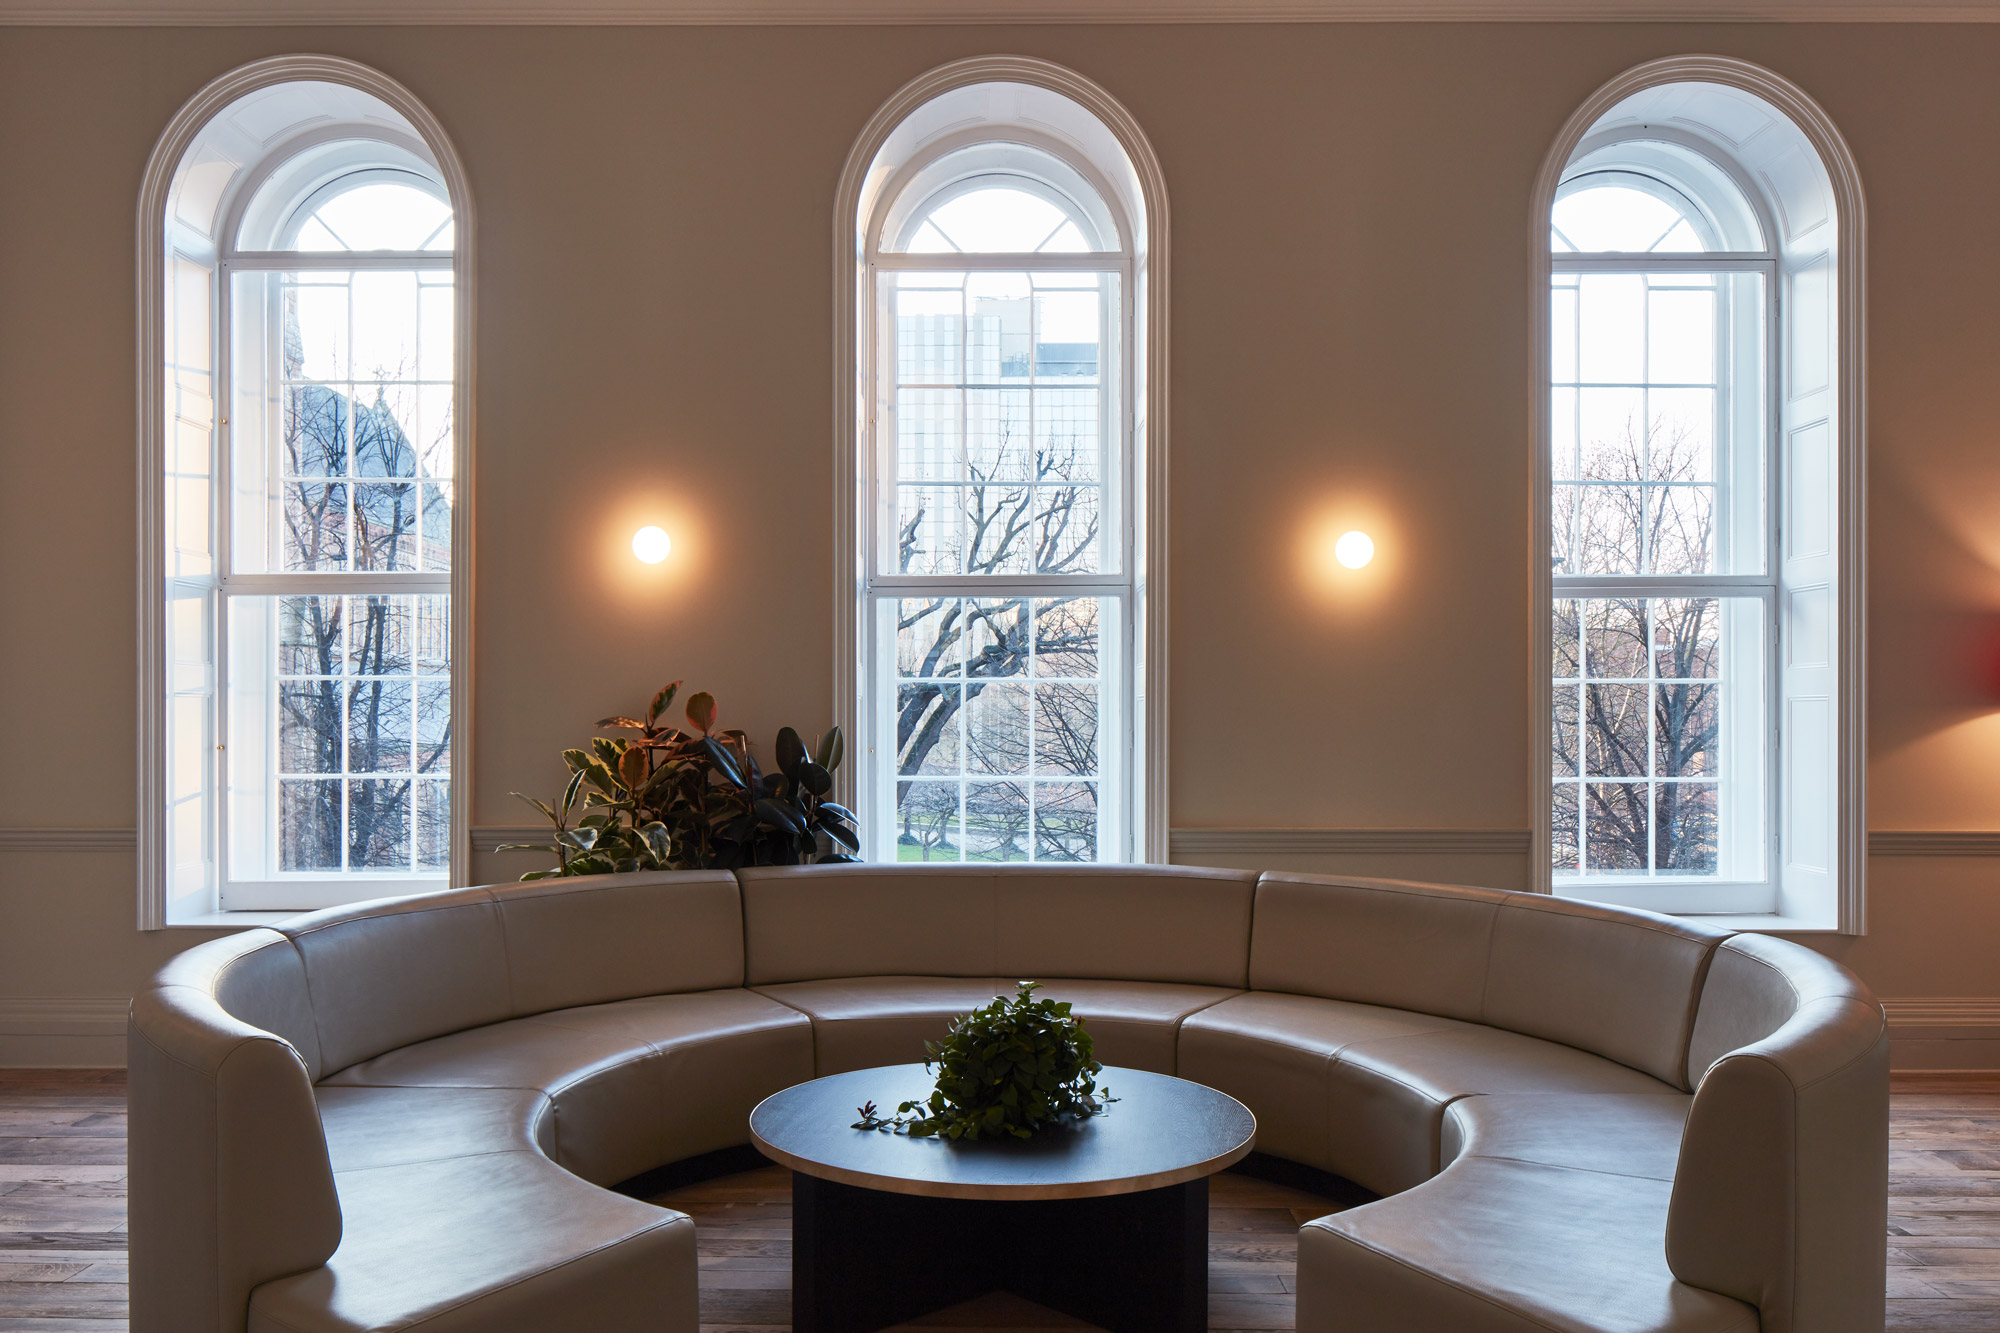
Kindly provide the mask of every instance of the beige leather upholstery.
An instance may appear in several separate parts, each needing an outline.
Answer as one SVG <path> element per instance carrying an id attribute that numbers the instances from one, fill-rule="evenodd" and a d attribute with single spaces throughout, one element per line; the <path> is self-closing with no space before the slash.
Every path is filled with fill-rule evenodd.
<path id="1" fill-rule="evenodd" d="M 173 961 L 134 1002 L 131 1027 L 132 1296 L 134 1333 L 595 1330 L 693 1333 L 696 1267 L 689 1220 L 595 1187 L 745 1139 L 747 1111 L 767 1092 L 833 1070 L 918 1059 L 953 1017 L 1032 977 L 1085 1017 L 1105 1062 L 1183 1074 L 1240 1096 L 1260 1117 L 1259 1149 L 1344 1174 L 1391 1197 L 1307 1225 L 1300 1238 L 1300 1330 L 1628 1330 L 1632 1333 L 1852 1333 L 1881 1327 L 1886 1183 L 1886 1045 L 1880 1008 L 1845 971 L 1797 945 L 1552 899 L 1433 885 L 1144 867 L 809 868 L 556 881 L 362 905 L 199 946 Z"/>
<path id="2" fill-rule="evenodd" d="M 511 1013 L 525 1015 L 646 995 L 740 987 L 744 981 L 741 895 L 734 876 L 726 872 L 690 872 L 670 878 L 655 873 L 540 881 L 493 888 L 507 954 Z"/>
<path id="3" fill-rule="evenodd" d="M 749 1111 L 765 1096 L 813 1077 L 811 1027 L 803 1016 L 785 1006 L 741 989 L 657 996 L 555 1012 L 481 1027 L 406 1046 L 350 1067 L 327 1079 L 326 1087 L 453 1087 L 527 1090 L 547 1096 L 551 1130 L 545 1146 L 553 1160 L 587 1181 L 609 1186 L 668 1161 L 742 1143 Z"/>
<path id="4" fill-rule="evenodd" d="M 698 1321 L 693 1224 L 686 1216 L 602 1191 L 572 1176 L 533 1150 L 481 1154 L 343 1172 L 338 1177 L 348 1233 L 326 1266 L 264 1284 L 252 1297 L 248 1323 L 250 1333 L 360 1333 L 364 1330 L 413 1329 L 428 1333 L 548 1333 L 552 1330 L 694 1330 Z"/>
<path id="5" fill-rule="evenodd" d="M 756 869 L 739 872 L 743 890 L 747 983 L 752 986 L 858 976 L 932 976 L 1022 979 L 1070 976 L 1243 987 L 1255 873 L 1162 866 L 1039 866 L 953 867 L 845 865 Z"/>
<path id="6" fill-rule="evenodd" d="M 225 978 L 246 1010 L 278 1015 L 288 1010 L 283 993 L 295 975 L 262 954 L 290 952 L 290 942 L 270 931 L 253 930 L 201 946 L 171 962 L 151 987 L 135 995 L 128 1029 L 130 1290 L 134 1333 L 168 1330 L 241 1330 L 250 1293 L 261 1282 L 322 1265 L 342 1239 L 342 1219 L 308 1069 L 291 1043 L 231 1016 L 214 999 Z M 271 989 L 261 994 L 251 979 L 262 978 Z"/>
<path id="7" fill-rule="evenodd" d="M 758 986 L 757 991 L 811 1018 L 816 1076 L 927 1059 L 926 1044 L 940 1040 L 953 1018 L 1016 990 L 1016 982 L 996 977 L 861 977 Z M 1240 992 L 1220 987 L 1057 978 L 1043 983 L 1036 996 L 1069 1002 L 1092 1036 L 1095 1057 L 1102 1063 L 1172 1074 L 1176 1069 L 1176 1035 L 1186 1017 Z"/>
<path id="8" fill-rule="evenodd" d="M 1689 1116 L 1666 1234 L 1667 1261 L 1682 1280 L 1754 1302 L 1763 1312 L 1765 1333 L 1855 1333 L 1882 1328 L 1884 1317 L 1884 1236 L 1886 1231 L 1888 1038 L 1881 1008 L 1853 976 L 1829 961 L 1782 941 L 1746 934 L 1724 944 L 1702 996 L 1695 1060 L 1709 1060 L 1730 1036 L 1744 1036 L 1782 1017 L 1776 1028 L 1707 1064 Z"/>
<path id="9" fill-rule="evenodd" d="M 1430 1182 L 1396 1196 L 1309 1223 L 1300 1229 L 1296 1326 L 1300 1329 L 1432 1333 L 1759 1333 L 1756 1308 L 1675 1280 L 1658 1246 L 1671 1188 L 1663 1181 L 1507 1159 L 1466 1156 Z"/>
<path id="10" fill-rule="evenodd" d="M 1710 956 L 1727 932 L 1673 918 L 1534 895 L 1378 880 L 1268 874 L 1259 882 L 1251 947 L 1249 986 L 1367 1003 L 1487 1024 L 1591 1051 L 1683 1088 L 1695 1003 Z"/>
<path id="11" fill-rule="evenodd" d="M 1526 894 L 1510 895 L 1496 916 L 1481 1021 L 1590 1051 L 1682 1087 L 1697 997 L 1712 952 L 1728 933 L 1686 920 Z"/>
<path id="12" fill-rule="evenodd" d="M 381 901 L 316 914 L 284 929 L 304 959 L 324 1068 L 333 1072 L 380 1053 L 445 1033 L 476 1027 L 512 1016 L 505 938 L 498 910 L 488 889 L 470 889 L 457 892 Z"/>
<path id="13" fill-rule="evenodd" d="M 1247 984 L 1252 990 L 1290 992 L 1480 1022 L 1494 919 L 1508 895 L 1498 891 L 1379 880 L 1267 873 L 1257 885 Z"/>

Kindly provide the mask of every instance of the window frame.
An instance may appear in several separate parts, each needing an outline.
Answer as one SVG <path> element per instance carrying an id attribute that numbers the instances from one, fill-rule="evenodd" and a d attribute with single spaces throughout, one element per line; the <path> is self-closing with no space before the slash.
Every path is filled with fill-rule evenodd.
<path id="1" fill-rule="evenodd" d="M 873 399 L 862 447 L 862 493 L 868 498 L 864 520 L 860 632 L 871 677 L 863 689 L 861 753 L 876 754 L 896 715 L 889 669 L 896 645 L 879 642 L 882 606 L 915 595 L 970 598 L 1091 596 L 1118 601 L 1114 640 L 1099 639 L 1100 718 L 1114 723 L 1132 714 L 1137 543 L 1130 496 L 1136 448 L 1132 394 L 1136 315 L 1131 227 L 1089 167 L 1057 151 L 1056 143 L 1016 130 L 1005 142 L 1049 154 L 1080 174 L 1114 213 L 1117 246 L 1088 252 L 921 252 L 883 248 L 887 225 L 925 170 L 962 149 L 1003 142 L 979 133 L 937 141 L 897 173 L 866 232 L 867 313 L 866 376 Z M 914 574 L 882 569 L 898 498 L 896 400 L 901 390 L 895 320 L 886 313 L 895 275 L 926 272 L 1026 274 L 1072 272 L 1117 275 L 1115 299 L 1099 288 L 1100 308 L 1115 304 L 1115 351 L 1118 362 L 1114 394 L 1099 376 L 1099 515 L 1100 567 L 1098 573 Z M 1123 854 L 1103 859 L 1130 861 L 1135 823 L 1133 728 L 1099 726 L 1097 778 L 1100 838 L 1108 830 Z M 887 756 L 870 763 L 860 797 L 865 855 L 894 847 L 895 790 L 903 777 Z M 939 187 L 915 202 L 902 229 L 914 233 L 931 211 L 1003 173 L 990 172 Z M 1053 184 L 1035 179 L 1024 169 L 1004 175 L 1038 187 L 1038 195 L 1061 195 Z M 1107 813 L 1105 796 L 1112 791 L 1124 797 Z M 1030 768 L 1020 780 L 1031 787 L 1042 777 Z"/>
<path id="2" fill-rule="evenodd" d="M 1129 582 L 1129 611 L 1120 629 L 1129 641 L 1131 767 L 1127 802 L 1129 859 L 1167 861 L 1166 610 L 1167 414 L 1167 217 L 1164 178 L 1152 149 L 1128 111 L 1098 85 L 1060 66 L 1027 57 L 991 56 L 956 61 L 911 81 L 881 106 L 857 140 L 840 179 L 834 218 L 835 297 L 834 712 L 853 741 L 855 760 L 839 773 L 837 792 L 871 818 L 865 791 L 877 765 L 894 761 L 871 756 L 867 716 L 874 664 L 869 660 L 868 575 L 874 540 L 870 478 L 877 331 L 874 325 L 875 273 L 868 264 L 896 185 L 955 149 L 1001 140 L 1049 150 L 1073 170 L 1086 163 L 1107 205 L 1121 205 L 1131 266 L 1122 303 L 1131 313 L 1120 354 L 1126 367 L 1127 431 L 1135 443 L 1123 490 L 1131 539 L 1122 580 Z M 1026 137 L 1021 116 L 988 115 L 989 125 L 915 128 L 927 110 L 965 88 L 1019 84 L 1031 97 L 1054 93 L 1077 120 L 1057 136 Z M 1103 253 L 1062 256 L 1076 267 L 1103 270 L 1111 266 Z M 982 576 L 1002 595 L 1006 576 Z M 940 267 L 971 268 L 955 255 Z"/>
<path id="3" fill-rule="evenodd" d="M 469 883 L 472 680 L 473 459 L 476 432 L 474 247 L 477 226 L 464 170 L 442 127 L 410 90 L 367 66 L 335 57 L 299 54 L 252 62 L 214 80 L 181 107 L 154 148 L 140 189 L 137 256 L 139 424 L 139 929 L 245 926 L 307 910 L 399 892 L 437 891 Z M 452 567 L 449 573 L 236 574 L 229 565 L 231 275 L 246 270 L 367 269 L 449 268 L 454 284 Z M 345 586 L 386 580 L 380 592 L 447 592 L 451 603 L 451 697 L 450 870 L 441 876 L 364 872 L 237 881 L 236 902 L 225 901 L 227 810 L 228 645 L 226 599 L 333 584 L 357 594 L 376 589 Z M 333 85 L 341 95 L 364 94 L 403 120 L 401 127 L 361 118 L 331 125 L 320 120 L 234 168 L 217 208 L 203 264 L 208 270 L 209 526 L 213 573 L 200 582 L 207 652 L 202 887 L 176 892 L 169 863 L 167 710 L 170 662 L 166 639 L 165 505 L 167 273 L 180 252 L 168 217 L 188 155 L 212 125 L 252 97 L 287 85 Z M 373 140 L 436 169 L 426 184 L 440 187 L 454 217 L 451 252 L 250 251 L 237 246 L 246 207 L 271 174 L 322 143 Z M 339 170 L 342 176 L 401 166 L 386 162 Z M 330 180 L 301 196 L 295 207 L 319 197 Z M 440 587 L 402 586 L 412 578 Z"/>
<path id="4" fill-rule="evenodd" d="M 1762 716 L 1752 714 L 1750 728 L 1724 720 L 1716 747 L 1726 753 L 1756 742 L 1763 755 L 1757 781 L 1762 809 L 1755 826 L 1764 876 L 1755 880 L 1693 875 L 1557 875 L 1550 871 L 1553 893 L 1653 911 L 1750 915 L 1772 913 L 1780 815 L 1778 784 L 1773 779 L 1779 759 L 1776 650 L 1778 635 L 1780 481 L 1777 460 L 1780 323 L 1775 222 L 1757 193 L 1744 192 L 1765 241 L 1763 249 L 1657 252 L 1551 251 L 1549 299 L 1559 274 L 1757 274 L 1762 280 L 1762 296 L 1752 311 L 1737 309 L 1738 296 L 1718 291 L 1717 324 L 1737 326 L 1717 341 L 1718 359 L 1751 317 L 1761 320 L 1760 397 L 1755 416 L 1761 574 L 1551 574 L 1551 599 L 1756 598 L 1762 627 L 1755 682 Z M 1572 184 L 1598 175 L 1624 178 L 1606 183 L 1634 189 L 1638 179 L 1653 187 L 1647 191 L 1673 206 L 1669 193 L 1692 207 L 1705 230 L 1715 231 L 1703 201 L 1638 166 L 1595 164 L 1600 155 L 1613 159 L 1622 143 L 1659 141 L 1658 131 L 1635 132 L 1592 145 L 1588 165 L 1563 177 L 1555 199 L 1567 197 Z M 1750 479 L 1738 456 L 1740 424 L 1747 416 L 1733 402 L 1739 391 L 1732 375 L 1717 364 L 1718 418 L 1728 415 L 1726 451 L 1718 451 L 1717 466 L 1735 474 L 1717 489 L 1717 508 L 1742 502 L 1737 489 Z M 1734 817 L 1742 819 L 1751 803 L 1738 795 Z M 1554 411 L 1551 407 L 1549 450 L 1553 448 Z M 1731 797 L 1726 787 L 1718 792 L 1719 805 Z M 1579 792 L 1578 826 L 1586 820 Z M 1579 788 L 1592 780 L 1586 771 L 1578 779 Z M 1557 387 L 1552 374 L 1543 394 Z M 1717 526 L 1718 559 L 1723 534 Z M 1729 613 L 1718 606 L 1718 621 Z"/>
<path id="5" fill-rule="evenodd" d="M 1772 802 L 1769 906 L 1745 912 L 1741 901 L 1700 902 L 1698 890 L 1675 894 L 1674 886 L 1612 899 L 1738 928 L 1855 934 L 1865 933 L 1865 580 L 1866 557 L 1865 210 L 1854 160 L 1825 112 L 1795 85 L 1758 66 L 1725 57 L 1687 56 L 1650 61 L 1609 81 L 1576 110 L 1549 150 L 1532 193 L 1530 271 L 1535 293 L 1530 334 L 1534 636 L 1532 648 L 1530 770 L 1535 803 L 1531 885 L 1538 891 L 1599 898 L 1598 884 L 1566 886 L 1552 872 L 1553 605 L 1557 581 L 1548 556 L 1552 514 L 1550 284 L 1557 266 L 1548 240 L 1551 209 L 1574 161 L 1619 138 L 1676 141 L 1672 132 L 1616 135 L 1599 128 L 1610 112 L 1641 93 L 1683 91 L 1669 85 L 1711 85 L 1728 95 L 1749 94 L 1811 154 L 1828 207 L 1826 346 L 1830 404 L 1821 425 L 1829 428 L 1830 560 L 1833 624 L 1823 703 L 1830 733 L 1826 866 L 1809 865 L 1792 844 L 1792 824 L 1801 807 L 1789 776 L 1811 749 L 1798 739 L 1788 744 L 1782 707 L 1789 701 L 1786 650 L 1779 627 L 1793 593 L 1781 545 L 1786 504 L 1792 493 L 1788 339 L 1809 325 L 1810 310 L 1789 308 L 1790 287 L 1809 266 L 1774 226 L 1764 192 L 1775 188 L 1767 169 L 1697 135 L 1677 142 L 1700 149 L 1742 186 L 1753 174 L 1762 188 L 1745 191 L 1762 214 L 1768 250 L 1780 259 L 1766 291 L 1773 317 L 1765 351 L 1770 363 L 1769 576 L 1778 586 L 1765 649 L 1774 698 L 1769 726 L 1778 736 L 1769 778 Z M 1661 256 L 1647 255 L 1631 267 L 1646 268 Z"/>

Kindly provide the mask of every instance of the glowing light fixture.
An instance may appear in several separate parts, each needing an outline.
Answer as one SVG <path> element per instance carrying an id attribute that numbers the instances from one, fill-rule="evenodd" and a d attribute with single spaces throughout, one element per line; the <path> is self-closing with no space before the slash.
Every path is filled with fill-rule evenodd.
<path id="1" fill-rule="evenodd" d="M 668 534 L 658 526 L 641 527 L 634 535 L 632 541 L 633 552 L 637 559 L 648 564 L 656 564 L 665 560 L 671 551 L 672 543 Z"/>
<path id="2" fill-rule="evenodd" d="M 1371 562 L 1374 552 L 1374 543 L 1366 533 L 1357 530 L 1347 532 L 1338 538 L 1334 546 L 1334 555 L 1340 564 L 1349 569 L 1360 569 Z"/>

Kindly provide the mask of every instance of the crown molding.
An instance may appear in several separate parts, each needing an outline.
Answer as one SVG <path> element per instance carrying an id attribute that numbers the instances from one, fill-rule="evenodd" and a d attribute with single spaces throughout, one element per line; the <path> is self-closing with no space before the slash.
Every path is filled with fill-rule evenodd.
<path id="1" fill-rule="evenodd" d="M 579 0 L 359 0 L 204 0 L 0 0 L 0 26 L 320 26 L 495 25 L 589 26 L 644 25 L 797 25 L 1166 23 L 1529 22 L 1983 23 L 2000 21 L 2000 0 L 1918 3 L 1895 0 L 1314 0 L 1083 0 L 1014 4 L 999 0 Z"/>

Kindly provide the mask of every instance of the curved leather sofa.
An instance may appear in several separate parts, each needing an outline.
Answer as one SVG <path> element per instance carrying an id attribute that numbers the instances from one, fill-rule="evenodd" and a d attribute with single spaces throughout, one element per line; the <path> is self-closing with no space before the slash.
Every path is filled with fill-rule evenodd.
<path id="1" fill-rule="evenodd" d="M 1804 947 L 1679 920 L 1525 894 L 1396 882 L 1162 867 L 837 867 L 621 876 L 483 888 L 337 909 L 201 945 L 175 958 L 134 1001 L 130 1027 L 132 1328 L 139 1333 L 696 1329 L 696 1263 L 691 1220 L 602 1188 L 656 1166 L 747 1142 L 746 1113 L 766 1094 L 820 1074 L 916 1059 L 949 1018 L 1032 976 L 1087 1019 L 1102 1061 L 1179 1074 L 1231 1092 L 1259 1116 L 1259 1150 L 1344 1176 L 1386 1197 L 1305 1225 L 1299 1248 L 1298 1325 L 1302 1330 L 1603 1330 L 1607 1333 L 1851 1333 L 1884 1325 L 1888 1047 L 1881 1009 L 1850 974 Z"/>

